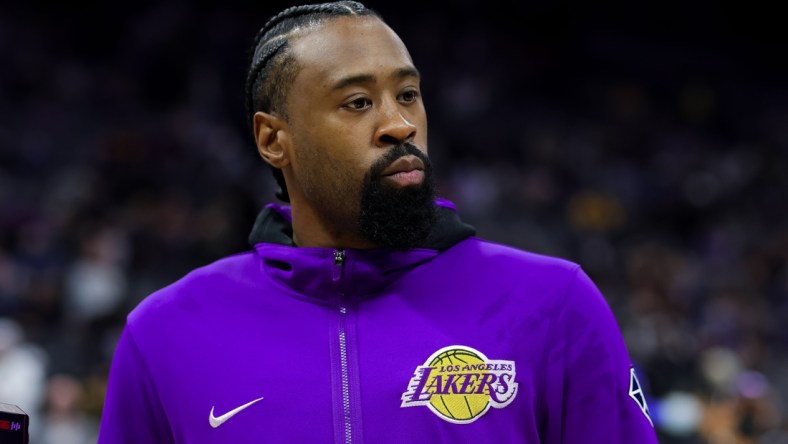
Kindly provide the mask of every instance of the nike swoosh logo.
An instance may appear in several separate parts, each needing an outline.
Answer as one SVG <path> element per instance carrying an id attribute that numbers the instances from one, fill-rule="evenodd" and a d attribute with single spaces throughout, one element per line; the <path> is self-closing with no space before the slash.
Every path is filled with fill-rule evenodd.
<path id="1" fill-rule="evenodd" d="M 218 427 L 235 415 L 246 408 L 263 399 L 263 397 L 260 397 L 243 405 L 232 410 L 218 417 L 214 417 L 214 406 L 212 406 L 209 416 L 209 422 L 212 428 L 216 428 Z"/>

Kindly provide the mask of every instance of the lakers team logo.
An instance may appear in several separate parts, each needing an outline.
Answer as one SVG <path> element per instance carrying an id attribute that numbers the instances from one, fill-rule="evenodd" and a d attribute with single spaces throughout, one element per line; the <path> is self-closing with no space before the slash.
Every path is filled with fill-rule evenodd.
<path id="1" fill-rule="evenodd" d="M 401 407 L 426 406 L 434 413 L 444 420 L 459 424 L 467 424 L 473 422 L 485 414 L 491 408 L 504 408 L 515 399 L 518 385 L 515 381 L 515 362 L 506 360 L 491 360 L 479 351 L 469 347 L 456 345 L 440 349 L 427 359 L 425 364 L 417 367 L 407 389 L 402 395 Z"/>

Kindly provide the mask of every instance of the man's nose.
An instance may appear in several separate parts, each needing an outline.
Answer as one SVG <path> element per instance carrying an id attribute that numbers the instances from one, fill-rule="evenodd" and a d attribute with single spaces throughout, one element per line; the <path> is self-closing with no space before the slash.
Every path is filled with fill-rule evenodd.
<path id="1" fill-rule="evenodd" d="M 402 110 L 394 108 L 389 110 L 383 114 L 383 117 L 380 125 L 377 129 L 374 137 L 376 146 L 383 148 L 399 144 L 413 140 L 417 132 L 417 127 L 412 123 L 403 115 Z"/>

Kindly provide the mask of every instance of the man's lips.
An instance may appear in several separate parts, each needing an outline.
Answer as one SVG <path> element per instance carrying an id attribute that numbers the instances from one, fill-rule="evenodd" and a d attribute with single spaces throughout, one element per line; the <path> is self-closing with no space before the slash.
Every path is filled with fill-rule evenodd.
<path id="1" fill-rule="evenodd" d="M 416 185 L 422 183 L 424 176 L 424 164 L 421 159 L 413 155 L 406 155 L 396 160 L 383 171 L 382 176 L 388 180 L 390 180 L 401 186 Z"/>
<path id="2" fill-rule="evenodd" d="M 391 176 L 398 173 L 407 173 L 416 170 L 423 171 L 424 165 L 421 159 L 413 155 L 408 155 L 401 157 L 395 161 L 384 170 L 381 175 L 384 176 Z"/>

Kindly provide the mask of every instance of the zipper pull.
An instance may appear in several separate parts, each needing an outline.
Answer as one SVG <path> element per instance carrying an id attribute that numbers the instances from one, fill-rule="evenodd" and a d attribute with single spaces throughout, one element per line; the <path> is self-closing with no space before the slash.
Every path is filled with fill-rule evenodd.
<path id="1" fill-rule="evenodd" d="M 335 266 L 333 272 L 333 281 L 337 282 L 340 280 L 345 259 L 345 254 L 344 250 L 334 250 L 334 264 Z"/>
<path id="2" fill-rule="evenodd" d="M 334 250 L 334 261 L 335 265 L 340 266 L 342 266 L 344 262 L 345 257 L 345 253 L 344 250 Z"/>

